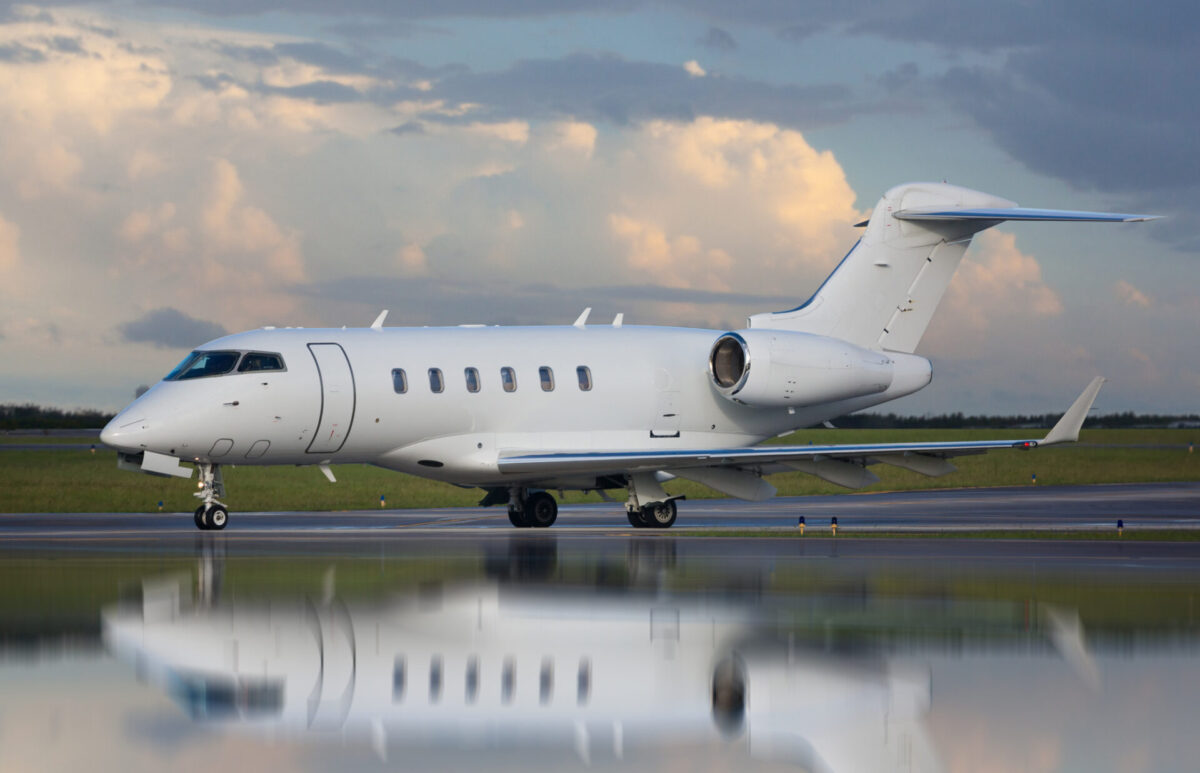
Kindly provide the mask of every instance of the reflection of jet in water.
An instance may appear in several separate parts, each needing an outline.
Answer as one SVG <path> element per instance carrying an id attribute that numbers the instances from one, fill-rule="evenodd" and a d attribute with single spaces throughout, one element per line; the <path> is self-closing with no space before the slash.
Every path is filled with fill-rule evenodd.
<path id="1" fill-rule="evenodd" d="M 598 755 L 622 757 L 627 746 L 715 741 L 743 742 L 754 757 L 795 763 L 817 771 L 939 770 L 922 722 L 930 701 L 928 672 L 911 674 L 877 657 L 846 658 L 798 650 L 774 636 L 765 616 L 745 606 L 694 598 L 622 593 L 570 593 L 493 584 L 427 591 L 373 606 L 346 603 L 329 592 L 325 600 L 299 599 L 257 604 L 192 604 L 178 583 L 147 584 L 139 605 L 110 607 L 103 616 L 105 642 L 114 653 L 131 661 L 197 719 L 256 727 L 275 733 L 326 733 L 367 738 L 381 756 L 407 742 L 491 745 L 572 745 L 585 762 Z"/>

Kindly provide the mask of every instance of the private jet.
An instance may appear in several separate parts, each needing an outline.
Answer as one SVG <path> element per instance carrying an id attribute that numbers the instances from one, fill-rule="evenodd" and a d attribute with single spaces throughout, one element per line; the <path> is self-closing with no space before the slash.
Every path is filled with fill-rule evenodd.
<path id="1" fill-rule="evenodd" d="M 354 329 L 265 328 L 218 338 L 197 348 L 156 385 L 119 413 L 102 431 L 101 440 L 118 451 L 119 467 L 187 479 L 198 469 L 196 526 L 222 530 L 229 521 L 221 465 L 317 465 L 332 482 L 331 464 L 364 463 L 485 491 L 481 505 L 506 505 L 513 527 L 550 527 L 559 509 L 550 490 L 627 491 L 626 516 L 634 528 L 666 528 L 676 523 L 678 498 L 662 487 L 671 478 L 686 478 L 741 500 L 766 500 L 777 491 L 763 476 L 796 469 L 851 489 L 878 481 L 869 466 L 882 463 L 937 477 L 954 471 L 950 458 L 1002 448 L 1026 449 L 1074 441 L 1104 379 L 1094 379 L 1055 426 L 1043 438 L 917 443 L 758 445 L 768 439 L 914 393 L 931 383 L 932 363 L 914 352 L 974 234 L 1005 221 L 1143 222 L 1156 216 L 1023 208 L 996 196 L 943 183 L 910 183 L 887 190 L 865 223 L 861 237 L 810 299 L 790 310 L 753 314 L 744 328 L 732 331 L 625 325 L 620 314 L 609 324 L 588 324 L 588 309 L 571 325 L 520 327 L 481 326 L 384 328 L 385 310 L 370 327 Z"/>

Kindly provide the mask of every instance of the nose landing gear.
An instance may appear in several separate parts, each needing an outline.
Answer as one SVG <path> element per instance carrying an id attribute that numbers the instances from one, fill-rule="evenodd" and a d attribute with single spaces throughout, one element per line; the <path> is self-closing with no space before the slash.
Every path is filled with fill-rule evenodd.
<path id="1" fill-rule="evenodd" d="M 223 530 L 227 524 L 229 515 L 227 507 L 216 498 L 225 496 L 225 489 L 219 464 L 198 463 L 197 466 L 200 471 L 200 490 L 193 494 L 203 502 L 194 512 L 194 523 L 200 530 Z"/>

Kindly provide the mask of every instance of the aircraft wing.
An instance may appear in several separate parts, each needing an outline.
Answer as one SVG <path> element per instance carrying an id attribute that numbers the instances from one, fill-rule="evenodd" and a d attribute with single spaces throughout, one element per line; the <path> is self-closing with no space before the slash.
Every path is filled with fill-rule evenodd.
<path id="1" fill-rule="evenodd" d="M 867 463 L 885 462 L 934 476 L 954 470 L 945 460 L 949 457 L 982 453 L 992 449 L 1007 448 L 1031 449 L 1040 446 L 1077 441 L 1080 428 L 1105 379 L 1095 378 L 1044 438 L 914 443 L 881 443 L 789 446 L 781 445 L 707 449 L 567 452 L 530 454 L 518 451 L 500 457 L 498 464 L 501 473 L 552 475 L 579 474 L 614 474 L 704 468 L 741 468 L 762 472 L 781 467 L 813 472 L 822 476 L 819 471 L 854 465 L 860 469 Z"/>

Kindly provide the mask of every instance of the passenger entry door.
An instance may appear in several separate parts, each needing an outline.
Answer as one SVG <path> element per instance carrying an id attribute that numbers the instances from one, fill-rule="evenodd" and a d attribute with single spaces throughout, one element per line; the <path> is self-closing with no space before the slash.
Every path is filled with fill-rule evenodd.
<path id="1" fill-rule="evenodd" d="M 308 345 L 317 367 L 322 398 L 317 430 L 306 452 L 325 454 L 338 452 L 342 447 L 350 431 L 355 411 L 355 383 L 349 360 L 341 346 L 335 343 L 313 343 Z"/>

